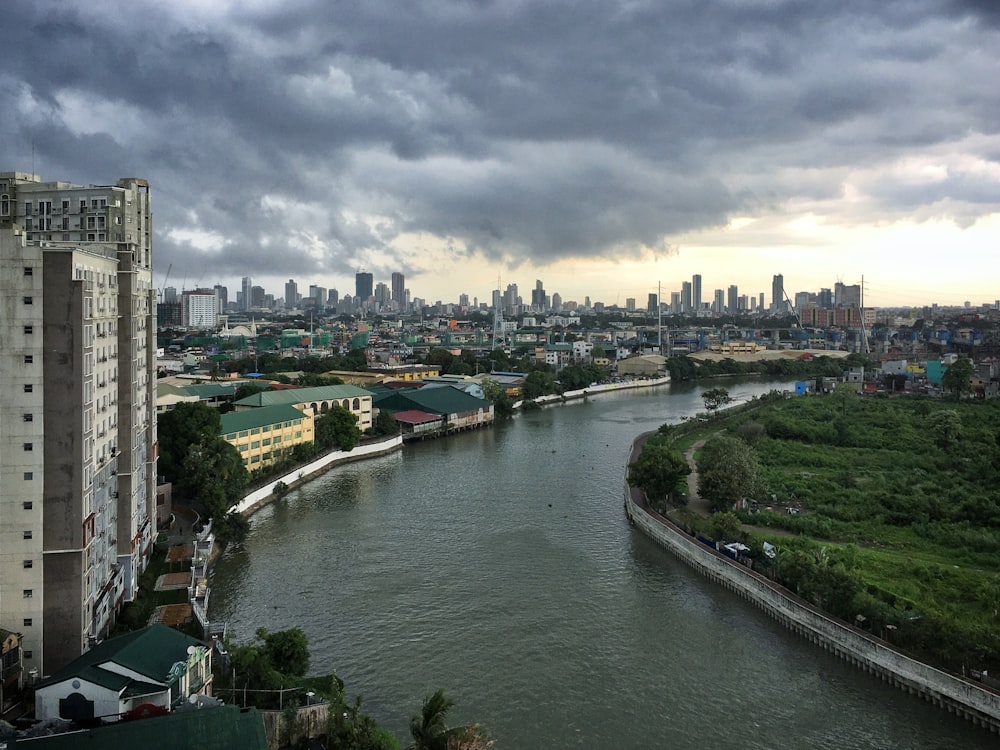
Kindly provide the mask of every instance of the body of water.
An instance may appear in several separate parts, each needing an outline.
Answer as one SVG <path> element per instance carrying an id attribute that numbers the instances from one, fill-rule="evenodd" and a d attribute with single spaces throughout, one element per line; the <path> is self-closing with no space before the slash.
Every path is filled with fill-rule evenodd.
<path id="1" fill-rule="evenodd" d="M 235 641 L 251 640 L 255 628 L 302 628 L 310 640 L 313 674 L 335 669 L 368 710 L 406 742 L 408 719 L 419 710 L 424 696 L 441 686 L 456 702 L 452 723 L 481 722 L 499 739 L 498 748 L 689 748 L 713 745 L 747 748 L 995 748 L 997 738 L 876 680 L 790 633 L 743 600 L 700 577 L 628 525 L 622 506 L 623 467 L 634 436 L 703 410 L 700 385 L 680 384 L 611 394 L 520 415 L 493 428 L 407 446 L 398 454 L 339 467 L 256 514 L 246 544 L 225 554 L 214 571 L 211 610 L 213 620 L 227 620 Z M 749 381 L 721 381 L 738 400 L 788 385 Z"/>

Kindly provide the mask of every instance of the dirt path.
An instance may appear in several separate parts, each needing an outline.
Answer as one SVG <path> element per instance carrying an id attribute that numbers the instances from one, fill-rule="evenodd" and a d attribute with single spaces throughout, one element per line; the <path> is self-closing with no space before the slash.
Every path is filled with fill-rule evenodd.
<path id="1" fill-rule="evenodd" d="M 698 494 L 698 472 L 694 454 L 705 445 L 707 438 L 698 440 L 689 447 L 684 455 L 686 461 L 691 471 L 687 478 L 688 492 L 687 508 L 695 514 L 706 518 L 711 515 L 711 509 L 709 503 Z"/>

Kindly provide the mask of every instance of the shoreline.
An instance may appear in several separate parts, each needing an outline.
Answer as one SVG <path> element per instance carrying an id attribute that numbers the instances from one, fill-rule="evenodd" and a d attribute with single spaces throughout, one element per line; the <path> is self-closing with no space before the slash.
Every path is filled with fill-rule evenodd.
<path id="1" fill-rule="evenodd" d="M 624 504 L 628 522 L 701 575 L 748 600 L 793 632 L 891 685 L 923 699 L 993 733 L 1000 733 L 1000 693 L 907 656 L 882 640 L 853 628 L 801 599 L 783 587 L 725 556 L 690 536 L 668 519 L 647 507 L 643 491 L 629 483 L 628 466 L 635 458 L 650 433 L 644 433 L 633 440 L 625 470 L 624 487 Z"/>

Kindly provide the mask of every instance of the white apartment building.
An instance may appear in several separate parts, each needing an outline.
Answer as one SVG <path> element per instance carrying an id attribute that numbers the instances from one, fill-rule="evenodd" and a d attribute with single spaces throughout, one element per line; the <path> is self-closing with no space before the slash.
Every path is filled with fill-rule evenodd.
<path id="1" fill-rule="evenodd" d="M 43 181 L 34 175 L 10 172 L 0 174 L 0 419 L 0 626 L 22 633 L 25 669 L 44 676 L 60 668 L 107 634 L 121 605 L 135 595 L 137 580 L 151 553 L 155 530 L 156 437 L 155 420 L 155 295 L 151 274 L 151 216 L 148 183 L 131 177 L 108 187 Z"/>
<path id="2" fill-rule="evenodd" d="M 214 289 L 199 289 L 191 291 L 183 291 L 182 296 L 182 325 L 189 328 L 202 329 L 214 329 L 218 323 L 218 298 Z"/>

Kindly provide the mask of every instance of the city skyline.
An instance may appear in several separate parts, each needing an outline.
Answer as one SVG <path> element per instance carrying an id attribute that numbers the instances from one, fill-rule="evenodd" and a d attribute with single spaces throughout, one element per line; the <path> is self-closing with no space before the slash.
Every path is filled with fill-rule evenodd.
<path id="1" fill-rule="evenodd" d="M 701 280 L 701 309 L 716 311 L 720 292 L 724 309 L 729 312 L 735 299 L 740 310 L 759 308 L 761 299 L 765 309 L 773 309 L 776 289 L 780 288 L 789 306 L 796 307 L 799 296 L 810 295 L 817 299 L 819 306 L 833 306 L 835 287 L 842 286 L 852 289 L 852 304 L 859 305 L 862 301 L 865 308 L 922 308 L 937 305 L 943 307 L 995 307 L 1000 298 L 978 300 L 968 299 L 952 303 L 929 300 L 920 303 L 897 305 L 881 305 L 871 298 L 870 280 L 862 278 L 853 283 L 837 278 L 813 288 L 791 287 L 783 274 L 774 274 L 769 277 L 766 288 L 752 288 L 724 281 L 705 283 L 703 274 L 693 274 L 690 279 L 679 280 L 674 288 L 662 283 L 654 284 L 651 292 L 644 288 L 641 293 L 620 293 L 610 299 L 587 293 L 578 296 L 566 295 L 542 279 L 535 279 L 530 282 L 501 280 L 501 285 L 479 295 L 463 289 L 444 297 L 426 297 L 408 287 L 397 287 L 404 292 L 407 306 L 420 299 L 424 305 L 432 306 L 438 303 L 449 305 L 471 306 L 475 303 L 492 307 L 495 294 L 499 292 L 502 296 L 511 285 L 517 287 L 525 308 L 532 308 L 536 302 L 535 286 L 542 282 L 546 298 L 583 307 L 586 299 L 605 306 L 631 310 L 649 307 L 655 297 L 660 296 L 665 309 L 671 308 L 675 296 L 685 311 L 696 308 L 694 285 Z M 264 296 L 274 300 L 276 309 L 302 308 L 301 301 L 320 291 L 324 300 L 333 299 L 333 306 L 346 295 L 353 301 L 356 297 L 358 276 L 372 277 L 364 283 L 370 283 L 373 297 L 378 298 L 378 287 L 382 287 L 386 299 L 397 303 L 396 288 L 370 272 L 359 272 L 355 277 L 335 286 L 316 285 L 314 280 L 286 279 L 272 286 L 258 277 L 242 277 L 235 289 L 242 289 L 242 282 L 252 279 L 252 286 L 262 290 Z M 308 286 L 310 294 L 298 294 L 298 304 L 289 304 L 287 293 L 290 284 L 299 289 Z M 178 301 L 182 290 L 171 282 L 172 276 L 166 285 L 156 284 L 173 296 L 168 301 Z M 237 296 L 232 285 L 221 284 L 228 291 L 228 302 L 236 304 Z M 391 272 L 388 279 L 394 284 L 403 282 L 404 276 L 401 272 Z M 210 289 L 219 284 L 203 285 L 198 289 Z M 824 304 L 824 292 L 829 294 L 829 304 Z M 776 278 L 781 278 L 780 286 L 776 286 Z M 277 292 L 285 289 L 285 297 Z M 259 308 L 267 305 L 250 305 Z"/>
<path id="2" fill-rule="evenodd" d="M 447 300 L 463 292 L 483 299 L 496 287 L 496 275 L 526 284 L 539 277 L 565 298 L 626 299 L 703 275 L 705 300 L 730 284 L 766 292 L 772 274 L 783 273 L 791 291 L 865 280 L 873 306 L 981 303 L 1000 297 L 1000 265 L 993 262 L 1000 229 L 1000 102 L 991 83 L 1000 77 L 1000 19 L 992 2 L 955 0 L 848 5 L 780 2 L 531 4 L 417 5 L 404 12 L 379 4 L 177 2 L 78 7 L 45 0 L 16 0 L 7 7 L 0 38 L 15 50 L 0 79 L 7 106 L 0 113 L 0 162 L 7 169 L 110 185 L 120 174 L 145 174 L 157 184 L 156 283 L 171 265 L 177 283 L 186 270 L 188 288 L 224 284 L 231 289 L 247 274 L 275 289 L 290 277 L 348 292 L 355 271 L 365 268 L 388 285 L 392 271 L 404 274 L 414 297 Z"/>

